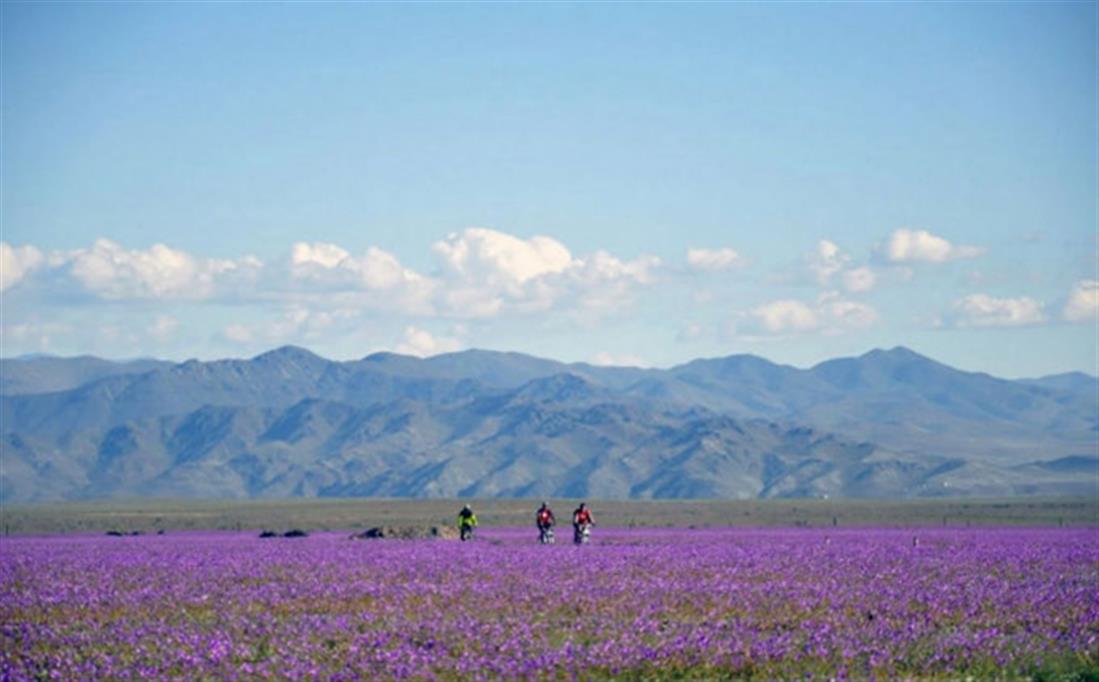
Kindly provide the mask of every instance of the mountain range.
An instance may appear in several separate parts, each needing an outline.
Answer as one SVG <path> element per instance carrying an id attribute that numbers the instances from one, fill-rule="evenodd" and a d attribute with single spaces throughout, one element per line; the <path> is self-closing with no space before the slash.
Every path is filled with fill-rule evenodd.
<path id="1" fill-rule="evenodd" d="M 749 355 L 697 360 L 665 370 L 568 364 L 516 353 L 472 350 L 424 359 L 381 352 L 355 361 L 330 361 L 298 347 L 283 347 L 247 360 L 113 362 L 96 358 L 31 357 L 0 360 L 0 500 L 7 502 L 146 496 L 221 498 L 316 496 L 694 498 L 814 497 L 907 497 L 1038 494 L 1095 494 L 1099 488 L 1099 380 L 1082 372 L 1021 381 L 958 370 L 902 347 L 798 369 Z"/>

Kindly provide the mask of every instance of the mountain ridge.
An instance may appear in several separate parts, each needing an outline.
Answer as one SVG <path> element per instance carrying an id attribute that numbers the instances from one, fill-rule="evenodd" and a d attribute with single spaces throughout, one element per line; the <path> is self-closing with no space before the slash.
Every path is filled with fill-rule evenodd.
<path id="1" fill-rule="evenodd" d="M 745 354 L 695 360 L 665 369 L 596 366 L 499 351 L 471 350 L 425 358 L 378 352 L 356 360 L 332 361 L 297 346 L 282 346 L 251 358 L 140 365 L 57 358 L 2 361 L 0 406 L 0 499 L 15 501 L 139 495 L 222 497 L 345 495 L 431 496 L 599 495 L 604 497 L 919 496 L 1095 492 L 1099 399 L 1083 373 L 1015 381 L 959 370 L 902 347 L 829 360 L 802 370 Z M 87 381 L 61 390 L 42 391 L 83 377 Z M 34 372 L 19 372 L 18 363 L 37 363 Z"/>

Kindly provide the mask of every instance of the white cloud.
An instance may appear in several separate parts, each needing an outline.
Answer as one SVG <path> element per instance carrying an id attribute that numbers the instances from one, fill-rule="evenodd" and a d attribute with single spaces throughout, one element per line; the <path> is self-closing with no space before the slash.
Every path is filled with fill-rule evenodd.
<path id="1" fill-rule="evenodd" d="M 574 264 L 572 255 L 564 245 L 550 237 L 536 236 L 525 240 L 505 233 L 483 228 L 470 228 L 458 233 L 452 233 L 443 240 L 435 243 L 433 249 L 446 271 L 461 278 L 510 285 L 517 285 L 547 274 L 563 272 Z"/>
<path id="2" fill-rule="evenodd" d="M 984 294 L 974 294 L 954 302 L 954 309 L 959 316 L 956 322 L 957 326 L 966 327 L 1008 327 L 1038 324 L 1045 320 L 1041 303 L 1029 297 L 1011 298 L 997 298 Z"/>
<path id="3" fill-rule="evenodd" d="M 528 313 L 544 311 L 554 307 L 581 308 L 588 311 L 612 309 L 627 300 L 634 287 L 651 283 L 660 260 L 647 255 L 631 261 L 624 261 L 604 251 L 597 251 L 586 257 L 574 257 L 562 244 L 548 237 L 535 237 L 526 240 L 484 228 L 472 228 L 452 235 L 432 246 L 441 264 L 435 295 L 439 311 L 446 315 L 461 318 L 491 317 L 510 312 Z"/>
<path id="4" fill-rule="evenodd" d="M 660 258 L 650 256 L 643 256 L 631 261 L 624 261 L 604 251 L 598 251 L 586 258 L 578 260 L 574 268 L 550 283 L 559 290 L 558 296 L 567 296 L 580 307 L 588 311 L 607 311 L 619 308 L 629 300 L 632 292 L 636 287 L 651 284 L 654 280 L 656 270 L 661 264 Z"/>
<path id="5" fill-rule="evenodd" d="M 820 240 L 815 251 L 807 255 L 808 267 L 815 276 L 818 286 L 829 286 L 832 277 L 845 268 L 850 259 L 835 243 L 828 240 Z"/>
<path id="6" fill-rule="evenodd" d="M 156 244 L 147 251 L 127 250 L 108 240 L 100 239 L 89 249 L 77 251 L 72 257 L 70 266 L 72 275 L 87 289 L 109 299 L 146 298 L 162 298 L 174 295 L 202 297 L 201 293 L 192 287 L 197 277 L 198 266 L 188 254 L 170 248 L 162 244 Z"/>
<path id="7" fill-rule="evenodd" d="M 440 265 L 436 301 L 439 310 L 445 315 L 462 318 L 481 318 L 497 316 L 509 308 L 524 312 L 531 312 L 549 309 L 563 292 L 558 276 L 581 265 L 562 244 L 550 238 L 538 236 L 525 240 L 497 231 L 480 228 L 471 228 L 459 233 L 452 233 L 432 247 Z"/>
<path id="8" fill-rule="evenodd" d="M 749 313 L 757 319 L 763 330 L 771 334 L 798 333 L 815 330 L 819 324 L 817 314 L 807 305 L 799 301 L 786 299 L 763 304 L 752 309 Z"/>
<path id="9" fill-rule="evenodd" d="M 662 264 L 659 258 L 652 256 L 643 256 L 631 261 L 623 261 L 605 251 L 599 250 L 587 258 L 576 261 L 576 267 L 570 272 L 575 273 L 577 280 L 589 283 L 601 283 L 617 281 L 626 281 L 644 284 L 652 282 L 653 276 L 653 271 Z"/>
<path id="10" fill-rule="evenodd" d="M 805 260 L 808 268 L 818 286 L 827 288 L 833 286 L 833 280 L 838 279 L 845 290 L 851 293 L 864 293 L 873 289 L 876 283 L 876 276 L 873 270 L 866 266 L 851 267 L 851 257 L 842 251 L 838 245 L 827 239 L 819 240 L 815 250 L 805 255 Z"/>
<path id="11" fill-rule="evenodd" d="M 291 251 L 291 275 L 296 278 L 324 283 L 334 288 L 375 290 L 388 290 L 403 286 L 415 287 L 424 283 L 426 279 L 414 271 L 404 267 L 394 255 L 376 247 L 369 247 L 361 257 L 355 257 L 338 245 L 326 243 L 308 243 L 300 242 L 294 244 Z"/>
<path id="12" fill-rule="evenodd" d="M 866 304 L 841 298 L 837 292 L 825 292 L 812 304 L 796 300 L 788 299 L 774 301 L 757 306 L 749 311 L 748 316 L 754 319 L 756 329 L 768 335 L 786 335 L 816 332 L 828 334 L 836 334 L 851 330 L 868 328 L 877 322 L 878 314 L 874 308 Z"/>
<path id="13" fill-rule="evenodd" d="M 299 242 L 292 245 L 291 262 L 294 268 L 304 268 L 298 272 L 305 276 L 310 272 L 303 269 L 310 266 L 317 266 L 324 269 L 332 269 L 338 267 L 344 262 L 350 259 L 350 253 L 337 245 L 325 243 L 310 243 Z"/>
<path id="14" fill-rule="evenodd" d="M 424 281 L 423 277 L 412 270 L 402 266 L 396 257 L 380 248 L 370 247 L 362 257 L 357 261 L 359 270 L 363 283 L 370 289 L 390 289 L 397 286 L 412 284 L 416 285 Z"/>
<path id="15" fill-rule="evenodd" d="M 504 300 L 500 293 L 487 287 L 444 287 L 439 290 L 438 301 L 441 309 L 447 314 L 455 317 L 471 319 L 495 317 L 500 314 L 504 306 Z"/>
<path id="16" fill-rule="evenodd" d="M 877 311 L 866 303 L 837 299 L 833 300 L 821 301 L 819 309 L 823 314 L 828 331 L 840 331 L 850 329 L 864 329 L 873 325 L 878 319 Z"/>
<path id="17" fill-rule="evenodd" d="M 939 263 L 951 260 L 973 258 L 982 254 L 984 250 L 978 247 L 952 244 L 947 240 L 924 230 L 911 230 L 902 228 L 894 231 L 889 238 L 884 249 L 885 259 L 893 263 L 912 263 L 916 262 Z"/>
<path id="18" fill-rule="evenodd" d="M 6 242 L 0 242 L 0 291 L 4 291 L 21 281 L 31 272 L 44 264 L 45 259 L 41 251 L 33 246 L 28 245 L 20 247 L 14 247 Z"/>
<path id="19" fill-rule="evenodd" d="M 630 354 L 614 354 L 603 351 L 594 355 L 591 360 L 591 364 L 598 366 L 637 367 L 643 367 L 647 366 L 644 360 L 638 356 Z"/>
<path id="20" fill-rule="evenodd" d="M 213 296 L 220 282 L 227 281 L 237 275 L 258 270 L 263 264 L 250 255 L 236 260 L 208 259 L 196 258 L 186 253 L 158 243 L 146 250 L 128 250 L 109 240 L 99 239 L 90 248 L 77 250 L 66 254 L 53 254 L 50 260 L 53 267 L 67 269 L 68 273 L 83 289 L 107 300 L 139 300 L 158 299 L 203 300 Z"/>
<path id="21" fill-rule="evenodd" d="M 250 256 L 233 260 L 206 259 L 159 243 L 147 249 L 128 249 L 102 238 L 90 247 L 43 256 L 35 247 L 13 248 L 5 243 L 2 252 L 5 288 L 23 279 L 35 267 L 53 279 L 48 292 L 65 298 L 77 292 L 112 301 L 256 302 L 311 310 L 310 325 L 320 324 L 322 310 L 332 314 L 350 310 L 358 314 L 377 312 L 421 318 L 482 318 L 556 310 L 589 316 L 623 308 L 637 288 L 653 283 L 660 260 L 647 255 L 628 261 L 603 251 L 576 257 L 557 240 L 542 236 L 525 239 L 478 227 L 448 236 L 432 247 L 439 260 L 438 272 L 426 277 L 403 265 L 395 255 L 373 245 L 358 255 L 337 244 L 321 242 L 294 242 L 286 258 L 265 264 Z M 250 327 L 248 333 L 258 343 L 281 332 Z M 239 326 L 231 334 L 223 329 L 222 338 L 232 340 L 245 338 Z M 280 323 L 283 327 L 294 324 L 290 318 Z"/>
<path id="22" fill-rule="evenodd" d="M 1075 322 L 1095 321 L 1099 316 L 1099 280 L 1080 280 L 1074 287 L 1062 312 L 1062 316 L 1066 321 Z"/>
<path id="23" fill-rule="evenodd" d="M 744 261 L 738 252 L 731 248 L 708 249 L 702 248 L 689 248 L 687 252 L 687 263 L 692 270 L 713 272 L 720 271 L 744 265 Z"/>
<path id="24" fill-rule="evenodd" d="M 395 255 L 371 245 L 361 256 L 355 256 L 338 245 L 318 242 L 312 243 L 298 242 L 292 246 L 289 264 L 289 280 L 275 272 L 269 273 L 268 281 L 270 290 L 280 290 L 284 300 L 295 300 L 313 307 L 386 311 L 415 316 L 430 316 L 436 314 L 431 298 L 436 294 L 437 282 L 402 265 Z"/>
<path id="25" fill-rule="evenodd" d="M 852 293 L 862 293 L 867 292 L 873 289 L 876 283 L 876 275 L 870 268 L 866 266 L 844 271 L 841 278 L 845 290 Z"/>
<path id="26" fill-rule="evenodd" d="M 407 326 L 404 332 L 404 338 L 396 347 L 396 353 L 425 357 L 459 350 L 464 346 L 459 339 L 454 338 L 434 336 L 427 331 L 413 326 Z"/>

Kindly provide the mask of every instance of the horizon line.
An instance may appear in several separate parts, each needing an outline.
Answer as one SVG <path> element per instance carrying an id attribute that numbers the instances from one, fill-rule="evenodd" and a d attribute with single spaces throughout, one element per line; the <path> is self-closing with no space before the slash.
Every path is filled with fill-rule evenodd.
<path id="1" fill-rule="evenodd" d="M 904 345 L 897 345 L 887 348 L 876 346 L 858 355 L 842 355 L 826 359 L 808 366 L 801 366 L 778 362 L 756 353 L 732 353 L 728 355 L 695 357 L 669 366 L 642 365 L 597 364 L 589 361 L 569 361 L 513 350 L 503 350 L 475 347 L 423 356 L 401 353 L 389 350 L 377 350 L 362 356 L 339 359 L 330 358 L 299 344 L 282 344 L 248 357 L 230 356 L 203 359 L 192 357 L 180 360 L 150 356 L 143 356 L 128 358 L 112 358 L 86 353 L 74 355 L 63 355 L 47 353 L 32 353 L 15 356 L 0 356 L 0 361 L 25 362 L 44 359 L 65 360 L 91 359 L 118 364 L 126 364 L 138 362 L 161 362 L 181 365 L 193 362 L 206 363 L 230 361 L 250 362 L 264 356 L 289 350 L 302 351 L 327 362 L 346 364 L 360 362 L 383 356 L 390 356 L 417 361 L 428 361 L 434 359 L 457 356 L 469 353 L 485 353 L 501 355 L 516 355 L 536 360 L 556 363 L 569 367 L 581 366 L 602 369 L 618 369 L 661 372 L 674 370 L 695 362 L 723 360 L 734 358 L 752 358 L 761 360 L 777 367 L 793 369 L 799 371 L 810 371 L 830 362 L 861 359 L 873 354 L 906 353 L 960 372 L 987 376 L 1010 381 L 1039 380 L 1062 376 L 1081 375 L 1099 382 L 1099 372 L 1094 374 L 1079 370 L 1071 370 L 1038 376 L 1004 377 L 987 372 L 964 369 L 949 364 Z"/>

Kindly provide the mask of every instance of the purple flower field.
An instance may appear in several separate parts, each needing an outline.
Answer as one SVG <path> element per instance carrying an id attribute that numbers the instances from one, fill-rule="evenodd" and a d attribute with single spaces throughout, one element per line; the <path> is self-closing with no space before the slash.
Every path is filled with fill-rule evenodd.
<path id="1" fill-rule="evenodd" d="M 4 539 L 0 556 L 0 680 L 524 679 L 708 679 L 747 678 L 1089 679 L 1099 668 L 1099 533 L 1095 529 L 745 530 L 633 530 L 597 528 L 591 546 L 539 546 L 534 529 L 486 529 L 473 542 L 348 540 L 346 533 L 262 540 L 243 533 L 188 533 L 137 537 L 69 536 Z"/>

